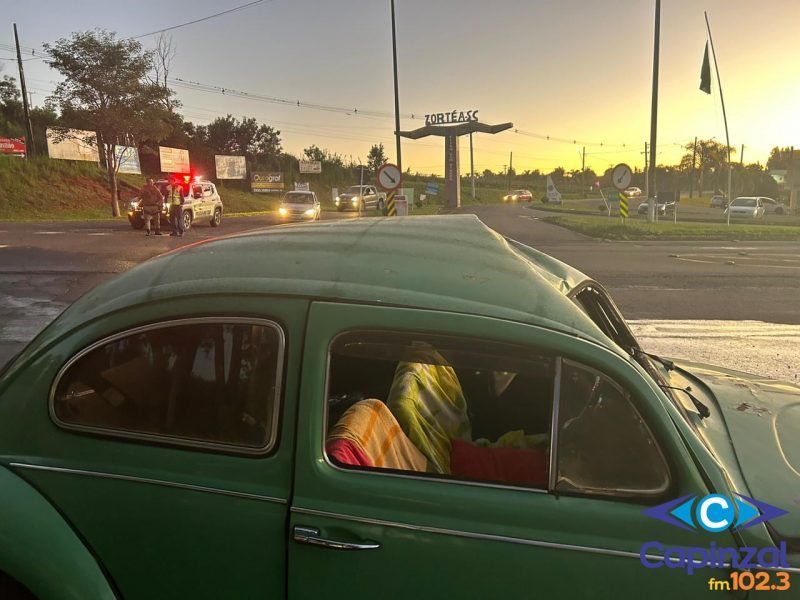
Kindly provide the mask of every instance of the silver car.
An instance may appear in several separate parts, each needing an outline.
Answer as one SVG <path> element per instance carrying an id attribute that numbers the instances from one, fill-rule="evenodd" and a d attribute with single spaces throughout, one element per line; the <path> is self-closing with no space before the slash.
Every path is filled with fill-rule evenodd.
<path id="1" fill-rule="evenodd" d="M 766 211 L 764 205 L 763 198 L 759 197 L 737 197 L 726 210 L 725 215 L 730 210 L 730 216 L 734 217 L 756 219 L 763 219 Z"/>
<path id="2" fill-rule="evenodd" d="M 314 192 L 310 191 L 290 191 L 283 196 L 278 211 L 279 218 L 283 221 L 312 221 L 319 220 L 321 211 L 320 204 Z"/>

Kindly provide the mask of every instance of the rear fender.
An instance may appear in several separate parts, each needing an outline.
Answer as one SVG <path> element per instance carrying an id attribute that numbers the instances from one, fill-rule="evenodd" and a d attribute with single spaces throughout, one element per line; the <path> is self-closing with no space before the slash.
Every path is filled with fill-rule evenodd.
<path id="1" fill-rule="evenodd" d="M 109 582 L 94 557 L 65 520 L 39 492 L 24 480 L 6 468 L 0 466 L 0 565 L 0 570 L 21 583 L 41 600 L 89 600 L 112 599 L 116 597 Z"/>

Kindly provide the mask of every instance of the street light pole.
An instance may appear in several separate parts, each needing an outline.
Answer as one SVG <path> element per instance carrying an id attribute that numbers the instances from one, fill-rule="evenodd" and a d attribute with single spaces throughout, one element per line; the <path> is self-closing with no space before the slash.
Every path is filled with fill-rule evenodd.
<path id="1" fill-rule="evenodd" d="M 656 188 L 656 152 L 657 130 L 658 96 L 659 64 L 661 0 L 655 0 L 655 18 L 652 86 L 651 119 L 650 141 L 649 152 L 650 154 L 648 176 L 648 221 L 653 222 L 655 219 L 655 204 L 653 196 L 657 195 Z"/>
<path id="2" fill-rule="evenodd" d="M 393 55 L 394 96 L 395 114 L 396 159 L 398 168 L 401 174 L 403 173 L 402 164 L 401 151 L 400 128 L 399 98 L 398 83 L 397 54 L 395 15 L 395 1 L 391 0 L 392 45 Z"/>

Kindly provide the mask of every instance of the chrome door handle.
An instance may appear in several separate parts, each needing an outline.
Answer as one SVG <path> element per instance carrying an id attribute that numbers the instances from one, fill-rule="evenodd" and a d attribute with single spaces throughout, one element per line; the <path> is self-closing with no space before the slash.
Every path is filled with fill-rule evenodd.
<path id="1" fill-rule="evenodd" d="M 297 542 L 333 549 L 342 550 L 370 550 L 379 548 L 380 544 L 376 542 L 368 540 L 361 542 L 347 542 L 328 539 L 320 537 L 320 533 L 318 529 L 304 526 L 295 526 L 293 530 L 293 539 Z"/>

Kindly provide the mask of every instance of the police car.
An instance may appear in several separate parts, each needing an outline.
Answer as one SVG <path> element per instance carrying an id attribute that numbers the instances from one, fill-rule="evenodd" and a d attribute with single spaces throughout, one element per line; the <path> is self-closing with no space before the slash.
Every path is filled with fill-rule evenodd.
<path id="1" fill-rule="evenodd" d="M 174 180 L 160 179 L 154 183 L 165 199 L 161 219 L 163 225 L 168 225 L 170 205 L 169 196 L 169 185 L 179 185 L 183 197 L 182 210 L 182 215 L 184 230 L 188 230 L 195 222 L 208 222 L 213 228 L 220 225 L 224 210 L 222 201 L 216 187 L 212 182 L 196 178 L 194 181 L 189 181 L 187 176 L 182 180 Z M 128 213 L 129 222 L 134 229 L 141 229 L 145 226 L 138 196 L 130 202 Z"/>

